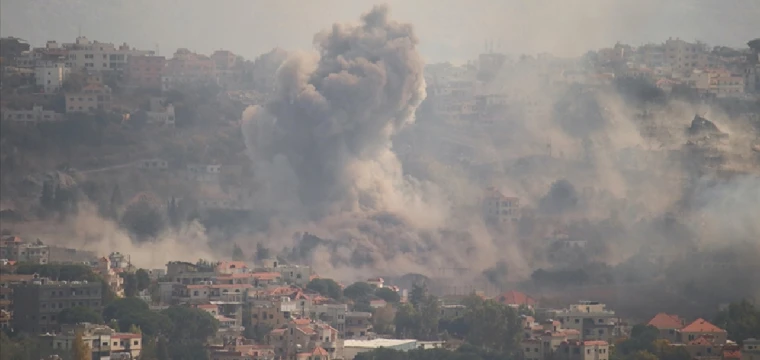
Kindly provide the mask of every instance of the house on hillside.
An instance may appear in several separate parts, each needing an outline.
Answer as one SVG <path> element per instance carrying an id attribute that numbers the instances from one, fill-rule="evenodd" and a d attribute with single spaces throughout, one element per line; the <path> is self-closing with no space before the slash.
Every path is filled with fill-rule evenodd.
<path id="1" fill-rule="evenodd" d="M 668 340 L 671 343 L 675 343 L 679 342 L 680 335 L 680 331 L 684 326 L 684 321 L 676 315 L 672 315 L 664 313 L 659 313 L 649 321 L 647 325 L 656 327 L 660 332 L 660 338 Z"/>
<path id="2" fill-rule="evenodd" d="M 533 298 L 524 293 L 517 291 L 511 290 L 497 297 L 496 300 L 501 303 L 509 306 L 515 308 L 517 308 L 521 306 L 525 306 L 531 309 L 535 308 L 537 305 L 537 301 Z"/>
<path id="3" fill-rule="evenodd" d="M 720 328 L 703 319 L 699 318 L 680 330 L 681 338 L 681 342 L 685 343 L 689 343 L 701 337 L 704 337 L 714 344 L 724 345 L 727 340 L 727 334 L 726 330 Z"/>

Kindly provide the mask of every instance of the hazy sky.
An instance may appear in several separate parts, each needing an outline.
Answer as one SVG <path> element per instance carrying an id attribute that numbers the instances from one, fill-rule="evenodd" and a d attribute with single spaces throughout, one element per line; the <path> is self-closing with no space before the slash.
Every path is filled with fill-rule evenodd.
<path id="1" fill-rule="evenodd" d="M 750 39 L 760 36 L 760 0 L 395 0 L 388 0 L 393 18 L 415 24 L 423 56 L 430 62 L 445 60 L 460 61 L 473 58 L 482 50 L 486 39 L 493 39 L 495 48 L 500 44 L 503 51 L 516 54 L 546 52 L 564 55 L 573 55 L 613 44 L 618 40 L 635 45 L 647 42 L 660 42 L 670 36 L 691 40 L 699 39 L 710 44 L 743 45 Z M 79 32 L 91 39 L 117 43 L 126 42 L 139 48 L 154 49 L 159 45 L 161 54 L 169 55 L 180 46 L 204 53 L 225 48 L 250 59 L 277 46 L 289 49 L 310 49 L 314 33 L 336 22 L 357 21 L 359 15 L 382 1 L 374 0 L 25 0 L 0 0 L 0 35 L 21 37 L 40 47 L 47 39 L 72 42 Z"/>

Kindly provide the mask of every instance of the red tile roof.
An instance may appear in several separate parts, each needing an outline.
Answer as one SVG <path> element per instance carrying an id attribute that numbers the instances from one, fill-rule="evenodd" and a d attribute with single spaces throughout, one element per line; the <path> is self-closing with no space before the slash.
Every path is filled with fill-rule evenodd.
<path id="1" fill-rule="evenodd" d="M 712 341 L 711 341 L 704 336 L 701 336 L 689 342 L 689 345 L 704 345 L 709 346 L 707 345 L 712 345 Z"/>
<path id="2" fill-rule="evenodd" d="M 299 318 L 297 319 L 290 320 L 293 321 L 291 322 L 297 325 L 307 325 L 311 323 L 310 319 L 306 318 Z"/>
<path id="3" fill-rule="evenodd" d="M 722 332 L 726 332 L 726 331 L 716 326 L 701 318 L 700 318 L 685 327 L 680 330 L 683 332 L 706 333 Z"/>
<path id="4" fill-rule="evenodd" d="M 313 356 L 328 356 L 328 352 L 326 350 L 319 346 L 317 346 L 312 353 Z"/>
<path id="5" fill-rule="evenodd" d="M 738 346 L 734 347 L 725 346 L 723 350 L 723 359 L 726 360 L 732 359 L 739 360 L 741 359 L 741 351 Z"/>
<path id="6" fill-rule="evenodd" d="M 510 305 L 521 305 L 536 306 L 536 300 L 522 292 L 511 290 L 499 296 L 497 299 L 499 302 Z"/>
<path id="7" fill-rule="evenodd" d="M 648 322 L 648 326 L 653 326 L 659 329 L 679 329 L 683 327 L 682 320 L 677 316 L 664 313 L 659 313 Z"/>

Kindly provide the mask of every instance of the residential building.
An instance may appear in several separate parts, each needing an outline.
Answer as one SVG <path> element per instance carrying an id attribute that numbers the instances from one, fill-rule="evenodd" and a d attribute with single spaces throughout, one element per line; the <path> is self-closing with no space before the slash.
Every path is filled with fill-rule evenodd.
<path id="1" fill-rule="evenodd" d="M 162 90 L 166 91 L 183 84 L 187 84 L 197 82 L 216 82 L 215 73 L 215 61 L 207 56 L 194 53 L 187 49 L 181 48 L 176 51 L 172 58 L 168 60 L 162 79 Z"/>
<path id="2" fill-rule="evenodd" d="M 166 106 L 154 111 L 147 111 L 146 114 L 147 120 L 146 122 L 151 125 L 155 125 L 167 127 L 175 127 L 175 112 L 174 108 L 172 104 L 167 104 Z"/>
<path id="3" fill-rule="evenodd" d="M 30 110 L 18 110 L 2 109 L 2 115 L 0 118 L 5 121 L 9 121 L 26 124 L 35 124 L 45 122 L 54 122 L 63 120 L 63 114 L 56 113 L 52 110 L 44 110 L 42 106 L 35 106 Z"/>
<path id="4" fill-rule="evenodd" d="M 374 339 L 370 340 L 344 340 L 344 359 L 349 360 L 353 359 L 360 353 L 372 351 L 380 348 L 384 348 L 399 351 L 410 351 L 418 348 L 418 341 L 413 339 Z"/>
<path id="5" fill-rule="evenodd" d="M 217 164 L 188 164 L 186 168 L 186 176 L 188 180 L 193 181 L 211 183 L 215 183 L 219 181 L 219 176 L 221 169 L 221 165 Z"/>
<path id="6" fill-rule="evenodd" d="M 706 45 L 702 43 L 689 43 L 683 40 L 669 38 L 664 45 L 665 63 L 675 71 L 680 72 L 689 72 L 695 69 L 704 67 L 708 65 L 708 55 L 706 52 Z"/>
<path id="7" fill-rule="evenodd" d="M 314 318 L 319 319 L 329 324 L 338 331 L 339 338 L 345 338 L 346 334 L 346 316 L 348 312 L 348 305 L 341 303 L 324 303 L 320 304 L 314 305 L 312 312 Z"/>
<path id="8" fill-rule="evenodd" d="M 210 358 L 214 360 L 275 360 L 275 353 L 273 347 L 266 345 L 254 344 L 256 345 L 244 344 L 232 344 L 223 346 L 221 349 L 213 349 L 210 353 Z"/>
<path id="9" fill-rule="evenodd" d="M 107 326 L 87 323 L 81 323 L 74 325 L 63 325 L 60 333 L 53 334 L 47 333 L 39 336 L 41 348 L 47 350 L 44 352 L 69 352 L 73 348 L 77 333 L 81 333 L 84 341 L 92 351 L 92 359 L 109 359 L 125 357 L 128 359 L 134 359 L 139 357 L 142 349 L 142 335 L 138 333 L 119 333 Z"/>
<path id="10" fill-rule="evenodd" d="M 660 338 L 668 340 L 671 343 L 676 343 L 680 342 L 680 331 L 684 326 L 684 321 L 677 316 L 664 313 L 659 313 L 649 321 L 647 325 L 656 327 L 660 333 Z"/>
<path id="11" fill-rule="evenodd" d="M 614 311 L 607 310 L 606 305 L 595 301 L 581 301 L 577 304 L 573 304 L 567 309 L 550 311 L 550 317 L 561 322 L 563 327 L 567 329 L 573 329 L 579 331 L 581 335 L 581 340 L 601 340 L 610 341 L 620 335 L 621 331 L 619 324 L 619 320 Z"/>
<path id="12" fill-rule="evenodd" d="M 122 70 L 126 68 L 129 57 L 136 56 L 153 55 L 154 51 L 144 51 L 131 48 L 125 43 L 117 47 L 111 43 L 104 43 L 96 41 L 91 41 L 83 36 L 79 36 L 74 43 L 62 44 L 63 47 L 68 50 L 67 64 L 74 69 L 85 69 L 89 71 L 107 71 Z"/>
<path id="13" fill-rule="evenodd" d="M 154 169 L 159 170 L 168 170 L 168 161 L 163 159 L 157 158 L 152 159 L 145 159 L 138 161 L 137 167 L 141 169 L 152 170 Z"/>
<path id="14" fill-rule="evenodd" d="M 39 241 L 32 243 L 21 241 L 21 239 L 17 237 L 8 237 L 0 245 L 0 258 L 23 263 L 44 264 L 49 263 L 50 255 L 50 249 L 48 245 L 46 245 Z"/>
<path id="15" fill-rule="evenodd" d="M 267 344 L 274 347 L 276 355 L 282 359 L 292 359 L 313 358 L 317 356 L 321 359 L 327 360 L 340 359 L 344 358 L 344 349 L 343 340 L 338 338 L 337 330 L 324 323 L 314 322 L 307 318 L 291 319 L 286 328 L 274 329 L 267 336 Z"/>
<path id="16" fill-rule="evenodd" d="M 304 286 L 311 280 L 312 270 L 310 266 L 298 265 L 283 265 L 281 264 L 273 268 L 273 269 L 281 274 L 284 281 L 289 284 L 293 284 L 299 286 Z"/>
<path id="17" fill-rule="evenodd" d="M 360 338 L 368 336 L 372 329 L 372 313 L 352 311 L 347 313 L 345 317 L 345 338 Z"/>
<path id="18" fill-rule="evenodd" d="M 167 62 L 164 56 L 143 55 L 141 56 L 128 56 L 125 77 L 127 85 L 135 88 L 152 89 L 160 90 L 162 87 L 162 77 L 166 67 Z"/>
<path id="19" fill-rule="evenodd" d="M 38 279 L 26 284 L 18 284 L 13 286 L 13 298 L 14 310 L 12 324 L 15 331 L 31 333 L 42 333 L 58 330 L 59 326 L 56 317 L 62 309 L 76 307 L 88 307 L 100 311 L 103 305 L 103 295 L 100 282 L 74 281 L 70 282 L 62 281 L 53 281 L 45 279 Z"/>
<path id="20" fill-rule="evenodd" d="M 723 350 L 722 352 L 723 345 L 714 343 L 714 339 L 708 336 L 700 336 L 693 340 L 686 342 L 683 345 L 692 358 L 696 360 L 723 360 Z"/>
<path id="21" fill-rule="evenodd" d="M 0 277 L 0 329 L 11 329 L 11 322 L 13 314 L 13 286 L 17 284 L 23 284 L 30 283 L 39 277 L 35 275 L 1 274 Z"/>
<path id="22" fill-rule="evenodd" d="M 703 319 L 700 318 L 680 329 L 680 340 L 684 343 L 689 343 L 701 337 L 704 337 L 714 344 L 724 345 L 727 339 L 727 334 L 726 330 L 720 328 Z"/>
<path id="23" fill-rule="evenodd" d="M 67 113 L 76 112 L 82 112 L 91 113 L 95 111 L 110 111 L 112 102 L 111 95 L 111 89 L 106 85 L 94 83 L 84 86 L 80 92 L 76 93 L 66 93 L 66 107 Z"/>
<path id="24" fill-rule="evenodd" d="M 240 71 L 242 64 L 238 64 L 238 56 L 230 51 L 224 50 L 217 50 L 210 56 L 215 65 L 215 73 L 218 83 L 223 86 L 229 86 L 240 82 L 241 75 Z"/>
<path id="25" fill-rule="evenodd" d="M 41 88 L 44 93 L 54 93 L 61 89 L 65 80 L 67 79 L 71 69 L 65 65 L 65 63 L 60 62 L 58 63 L 39 63 L 35 68 L 35 75 L 36 85 Z"/>
<path id="26" fill-rule="evenodd" d="M 378 288 L 383 288 L 384 284 L 384 279 L 379 277 L 375 278 L 372 278 L 367 280 L 366 283 L 367 283 Z"/>
<path id="27" fill-rule="evenodd" d="M 741 352 L 741 360 L 760 360 L 760 339 L 749 338 L 743 341 Z"/>
<path id="28" fill-rule="evenodd" d="M 577 330 L 569 329 L 563 329 L 561 322 L 549 319 L 540 324 L 534 322 L 532 317 L 525 317 L 523 322 L 525 334 L 521 344 L 522 353 L 525 360 L 549 360 L 553 359 L 560 346 L 568 341 L 576 341 L 580 339 L 580 334 Z"/>
<path id="29" fill-rule="evenodd" d="M 482 201 L 483 213 L 486 220 L 498 223 L 502 223 L 519 218 L 519 198 L 513 197 L 508 197 L 493 187 L 491 187 L 486 190 L 485 195 Z"/>
<path id="30" fill-rule="evenodd" d="M 524 293 L 514 290 L 510 290 L 503 294 L 498 297 L 497 299 L 499 302 L 514 308 L 518 308 L 522 306 L 532 309 L 537 306 L 537 301 L 533 298 Z"/>
<path id="31" fill-rule="evenodd" d="M 578 341 L 572 340 L 561 344 L 555 353 L 554 360 L 609 360 L 609 344 L 605 341 Z"/>
<path id="32" fill-rule="evenodd" d="M 760 63 L 756 63 L 747 66 L 744 70 L 745 93 L 760 93 Z"/>
<path id="33" fill-rule="evenodd" d="M 124 278 L 119 275 L 115 270 L 112 264 L 110 259 L 106 257 L 101 257 L 98 262 L 98 265 L 95 270 L 103 279 L 108 285 L 111 291 L 118 296 L 124 296 Z"/>

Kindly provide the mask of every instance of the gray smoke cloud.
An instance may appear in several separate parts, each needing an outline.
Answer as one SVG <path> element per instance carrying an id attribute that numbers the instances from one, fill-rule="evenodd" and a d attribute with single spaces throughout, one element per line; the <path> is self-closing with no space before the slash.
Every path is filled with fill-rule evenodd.
<path id="1" fill-rule="evenodd" d="M 398 161 L 390 150 L 392 134 L 414 121 L 414 111 L 425 98 L 425 81 L 422 75 L 423 63 L 416 49 L 417 40 L 411 25 L 398 23 L 388 19 L 388 7 L 379 6 L 362 16 L 360 25 L 337 25 L 314 36 L 317 53 L 296 53 L 287 58 L 278 71 L 276 81 L 276 94 L 265 106 L 248 108 L 243 115 L 246 142 L 251 155 L 266 184 L 278 187 L 280 195 L 293 194 L 292 200 L 309 211 L 309 215 L 319 217 L 339 211 L 387 208 L 389 201 L 399 200 L 398 189 L 411 185 L 402 178 Z"/>

